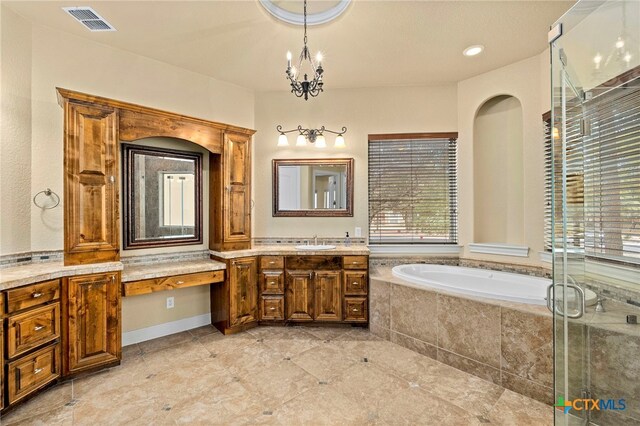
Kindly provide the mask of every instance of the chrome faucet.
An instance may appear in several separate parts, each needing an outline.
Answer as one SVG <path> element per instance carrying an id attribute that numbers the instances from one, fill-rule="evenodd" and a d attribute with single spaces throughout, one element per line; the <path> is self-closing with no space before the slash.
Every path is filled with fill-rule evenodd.
<path id="1" fill-rule="evenodd" d="M 314 241 L 314 245 L 316 246 L 318 245 L 317 238 L 318 238 L 317 235 L 317 234 L 313 236 Z"/>

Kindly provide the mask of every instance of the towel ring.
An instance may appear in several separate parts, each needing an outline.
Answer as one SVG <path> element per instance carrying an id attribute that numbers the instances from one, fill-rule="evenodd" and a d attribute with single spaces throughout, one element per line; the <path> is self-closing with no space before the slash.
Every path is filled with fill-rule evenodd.
<path id="1" fill-rule="evenodd" d="M 60 204 L 60 197 L 54 192 L 49 188 L 46 188 L 48 189 L 38 192 L 33 198 L 33 202 L 37 207 L 42 209 L 44 210 L 48 209 L 52 209 L 56 207 Z M 47 207 L 39 205 L 36 201 L 36 199 L 40 194 L 44 194 L 45 196 L 53 198 L 56 202 L 53 206 Z"/>

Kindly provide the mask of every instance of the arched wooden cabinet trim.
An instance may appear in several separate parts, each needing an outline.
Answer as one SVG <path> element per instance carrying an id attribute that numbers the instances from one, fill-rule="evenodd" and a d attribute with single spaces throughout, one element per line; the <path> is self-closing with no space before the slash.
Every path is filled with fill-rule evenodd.
<path id="1" fill-rule="evenodd" d="M 65 226 L 64 257 L 65 265 L 113 261 L 120 259 L 120 222 L 118 205 L 120 185 L 120 141 L 131 141 L 152 137 L 169 137 L 188 140 L 210 151 L 210 206 L 209 210 L 210 248 L 220 251 L 250 248 L 251 231 L 250 204 L 251 138 L 255 130 L 205 120 L 65 89 L 57 88 L 58 100 L 64 111 L 64 222 Z"/>

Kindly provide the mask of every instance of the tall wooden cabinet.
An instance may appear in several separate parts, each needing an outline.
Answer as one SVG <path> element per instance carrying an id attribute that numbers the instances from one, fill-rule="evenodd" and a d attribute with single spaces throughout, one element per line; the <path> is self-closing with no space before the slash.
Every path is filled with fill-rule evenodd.
<path id="1" fill-rule="evenodd" d="M 226 263 L 226 279 L 223 286 L 212 286 L 210 290 L 212 318 L 212 324 L 225 334 L 235 333 L 257 325 L 258 317 L 258 257 L 245 257 L 230 260 L 216 259 Z"/>
<path id="2" fill-rule="evenodd" d="M 119 179 L 118 172 L 117 111 L 112 107 L 75 103 L 67 100 L 64 104 L 65 111 L 64 170 L 64 207 L 65 211 L 64 232 L 64 261 L 66 265 L 119 260 L 118 185 Z"/>
<path id="3" fill-rule="evenodd" d="M 121 306 L 120 273 L 116 272 L 71 277 L 63 280 L 63 300 L 68 301 L 63 306 L 63 316 L 64 326 L 63 350 L 66 355 L 63 359 L 63 372 L 65 376 L 114 364 L 118 364 L 121 357 L 121 333 L 120 316 Z"/>
<path id="4" fill-rule="evenodd" d="M 210 246 L 213 250 L 222 251 L 245 249 L 251 248 L 251 148 L 249 135 L 226 132 L 223 136 L 223 156 L 210 156 L 213 180 L 210 190 L 210 202 L 214 208 L 220 211 L 211 227 Z"/>

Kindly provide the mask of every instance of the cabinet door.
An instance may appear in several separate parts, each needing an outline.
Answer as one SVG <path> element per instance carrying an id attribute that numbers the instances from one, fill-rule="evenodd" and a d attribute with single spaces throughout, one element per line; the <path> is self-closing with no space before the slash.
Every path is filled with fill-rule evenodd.
<path id="1" fill-rule="evenodd" d="M 66 297 L 66 304 L 63 299 L 63 321 L 66 327 L 65 351 L 64 362 L 66 374 L 72 373 L 114 363 L 121 359 L 120 289 L 120 276 L 118 272 L 95 274 L 68 278 L 63 293 Z"/>
<path id="2" fill-rule="evenodd" d="M 250 138 L 245 135 L 227 133 L 224 137 L 224 165 L 225 183 L 225 205 L 223 225 L 225 243 L 240 242 L 250 242 L 251 233 L 250 192 L 251 167 L 250 154 Z"/>
<path id="3" fill-rule="evenodd" d="M 118 148 L 116 139 L 117 113 L 113 108 L 75 104 L 67 102 L 65 109 L 64 185 L 64 260 L 66 265 L 119 260 L 118 193 Z"/>
<path id="4" fill-rule="evenodd" d="M 230 327 L 232 327 L 252 322 L 257 320 L 258 312 L 258 308 L 257 261 L 257 257 L 252 257 L 234 260 L 230 263 L 229 282 L 230 296 L 229 301 Z"/>
<path id="5" fill-rule="evenodd" d="M 285 307 L 287 320 L 313 321 L 314 290 L 311 271 L 286 271 L 286 280 Z"/>
<path id="6" fill-rule="evenodd" d="M 315 297 L 315 320 L 322 321 L 342 321 L 341 308 L 341 271 L 318 271 L 314 273 Z"/>

